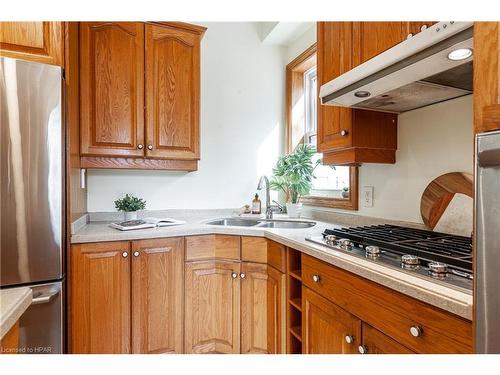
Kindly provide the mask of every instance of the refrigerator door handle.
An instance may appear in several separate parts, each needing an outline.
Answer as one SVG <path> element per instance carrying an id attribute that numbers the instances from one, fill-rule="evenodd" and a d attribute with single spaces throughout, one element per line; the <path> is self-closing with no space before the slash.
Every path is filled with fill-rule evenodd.
<path id="1" fill-rule="evenodd" d="M 53 298 L 59 294 L 59 290 L 53 290 L 55 291 L 50 291 L 47 293 L 42 294 L 32 299 L 32 305 L 43 304 L 50 302 Z"/>

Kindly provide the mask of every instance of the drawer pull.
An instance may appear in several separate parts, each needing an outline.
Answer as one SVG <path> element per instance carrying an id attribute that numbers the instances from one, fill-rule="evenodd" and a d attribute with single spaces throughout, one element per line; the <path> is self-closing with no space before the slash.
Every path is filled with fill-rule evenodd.
<path id="1" fill-rule="evenodd" d="M 342 137 L 346 137 L 348 135 L 348 131 L 344 129 L 342 129 L 340 133 L 340 134 Z"/>
<path id="2" fill-rule="evenodd" d="M 312 278 L 313 282 L 317 283 L 321 280 L 320 276 L 315 274 L 315 275 L 312 276 Z"/>
<path id="3" fill-rule="evenodd" d="M 348 344 L 352 344 L 354 341 L 354 336 L 350 335 L 346 335 L 345 338 L 346 343 Z"/>
<path id="4" fill-rule="evenodd" d="M 360 345 L 359 347 L 358 345 L 358 350 L 360 354 L 367 354 L 368 352 L 368 348 L 366 346 L 362 345 Z"/>
<path id="5" fill-rule="evenodd" d="M 420 337 L 422 335 L 423 331 L 421 327 L 417 326 L 411 326 L 410 328 L 410 332 L 412 336 L 416 337 Z"/>

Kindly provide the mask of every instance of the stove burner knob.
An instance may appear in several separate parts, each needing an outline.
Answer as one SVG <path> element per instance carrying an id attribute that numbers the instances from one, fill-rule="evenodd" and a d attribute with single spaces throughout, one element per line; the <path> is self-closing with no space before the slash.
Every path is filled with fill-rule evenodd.
<path id="1" fill-rule="evenodd" d="M 329 244 L 334 244 L 336 241 L 336 236 L 334 235 L 326 235 L 325 238 L 326 243 Z"/>
<path id="2" fill-rule="evenodd" d="M 411 326 L 410 328 L 410 332 L 413 337 L 420 337 L 422 335 L 423 331 L 421 327 L 417 326 Z"/>
<path id="3" fill-rule="evenodd" d="M 366 246 L 365 251 L 366 251 L 366 255 L 369 256 L 375 257 L 379 255 L 380 255 L 380 250 L 378 246 L 368 245 L 370 246 Z"/>
<path id="4" fill-rule="evenodd" d="M 418 266 L 420 262 L 418 257 L 414 255 L 408 254 L 406 254 L 402 256 L 401 260 L 403 265 L 406 266 L 410 267 L 414 267 Z"/>
<path id="5" fill-rule="evenodd" d="M 446 276 L 447 272 L 448 272 L 448 268 L 447 264 L 439 262 L 430 262 L 428 265 L 430 274 L 433 276 L 438 276 L 436 277 L 442 276 Z"/>
<path id="6" fill-rule="evenodd" d="M 353 245 L 351 241 L 349 239 L 343 238 L 341 239 L 339 239 L 338 242 L 339 246 L 343 249 L 349 250 L 351 249 Z"/>

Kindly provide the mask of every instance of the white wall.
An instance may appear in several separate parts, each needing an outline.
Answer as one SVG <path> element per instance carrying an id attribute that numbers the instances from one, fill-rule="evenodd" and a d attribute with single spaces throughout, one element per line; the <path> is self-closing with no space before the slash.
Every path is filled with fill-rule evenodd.
<path id="1" fill-rule="evenodd" d="M 88 212 L 114 211 L 113 201 L 126 193 L 132 193 L 146 199 L 148 209 L 189 208 L 227 208 L 238 207 L 252 200 L 260 174 L 269 174 L 278 156 L 283 151 L 284 93 L 285 84 L 284 80 L 285 48 L 277 46 L 266 46 L 261 43 L 256 23 L 218 23 L 204 23 L 208 28 L 202 43 L 201 72 L 201 157 L 198 172 L 184 173 L 179 172 L 88 170 Z"/>
<path id="2" fill-rule="evenodd" d="M 293 60 L 298 56 L 304 51 L 316 42 L 316 25 L 314 22 L 304 33 L 291 43 L 287 46 L 286 53 L 286 64 L 290 63 Z"/>
<path id="3" fill-rule="evenodd" d="M 432 180 L 442 174 L 455 171 L 473 173 L 473 110 L 472 95 L 450 101 L 419 109 L 399 115 L 398 126 L 398 149 L 396 155 L 396 164 L 392 165 L 378 164 L 363 164 L 359 170 L 359 179 L 360 193 L 363 186 L 374 186 L 374 206 L 370 208 L 364 207 L 360 204 L 359 211 L 353 213 L 368 216 L 421 223 L 420 210 L 420 199 L 425 188 Z"/>

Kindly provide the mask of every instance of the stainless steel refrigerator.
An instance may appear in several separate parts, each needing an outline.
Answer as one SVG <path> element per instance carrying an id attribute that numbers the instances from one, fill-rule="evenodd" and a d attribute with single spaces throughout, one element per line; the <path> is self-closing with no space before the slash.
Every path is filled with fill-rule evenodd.
<path id="1" fill-rule="evenodd" d="M 477 353 L 500 353 L 500 131 L 479 134 L 476 137 L 476 183 L 475 202 L 476 206 L 475 219 L 476 253 L 475 258 L 475 349 Z"/>
<path id="2" fill-rule="evenodd" d="M 65 237 L 64 210 L 64 143 L 62 96 L 63 88 L 62 68 L 50 65 L 30 62 L 1 57 L 0 62 L 0 229 L 1 236 L 0 271 L 1 289 L 27 285 L 33 290 L 33 303 L 20 319 L 20 353 L 62 353 L 64 346 L 64 293 L 65 289 L 63 255 Z"/>

